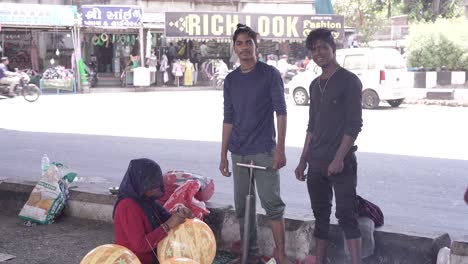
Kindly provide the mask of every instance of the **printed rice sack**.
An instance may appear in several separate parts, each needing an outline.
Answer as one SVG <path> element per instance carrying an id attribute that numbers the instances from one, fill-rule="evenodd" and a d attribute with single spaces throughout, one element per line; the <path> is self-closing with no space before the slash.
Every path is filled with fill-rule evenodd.
<path id="1" fill-rule="evenodd" d="M 29 221 L 41 224 L 49 224 L 53 222 L 56 217 L 60 215 L 65 205 L 68 198 L 68 184 L 74 180 L 77 174 L 69 170 L 65 165 L 58 163 L 52 163 L 36 185 L 30 195 L 29 199 L 23 207 L 19 214 L 19 218 Z"/>

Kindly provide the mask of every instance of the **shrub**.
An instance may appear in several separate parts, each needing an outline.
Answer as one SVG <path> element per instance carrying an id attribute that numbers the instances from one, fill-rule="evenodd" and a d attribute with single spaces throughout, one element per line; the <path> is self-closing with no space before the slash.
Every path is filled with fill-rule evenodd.
<path id="1" fill-rule="evenodd" d="M 468 36 L 466 30 L 468 23 L 462 20 L 448 20 L 442 19 L 432 23 L 421 23 L 410 26 L 409 43 L 407 53 L 407 62 L 409 67 L 422 67 L 429 70 L 440 70 L 444 67 L 448 70 L 468 70 L 468 47 L 466 43 Z"/>

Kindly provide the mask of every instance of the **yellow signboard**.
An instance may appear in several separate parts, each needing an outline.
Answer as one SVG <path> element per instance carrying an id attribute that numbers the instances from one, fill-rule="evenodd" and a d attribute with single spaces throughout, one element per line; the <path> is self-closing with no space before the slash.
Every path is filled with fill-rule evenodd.
<path id="1" fill-rule="evenodd" d="M 168 37 L 207 38 L 228 38 L 232 37 L 238 23 L 246 24 L 256 30 L 263 39 L 284 39 L 301 40 L 305 39 L 310 31 L 317 28 L 327 28 L 335 30 L 334 35 L 337 41 L 344 41 L 344 17 L 339 15 L 286 15 L 264 14 L 226 13 L 201 13 L 179 12 L 166 12 L 165 30 Z"/>

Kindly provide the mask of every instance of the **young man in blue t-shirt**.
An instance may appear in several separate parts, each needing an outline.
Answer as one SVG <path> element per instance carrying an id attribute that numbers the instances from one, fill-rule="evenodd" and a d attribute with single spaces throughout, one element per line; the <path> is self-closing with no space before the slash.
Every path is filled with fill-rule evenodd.
<path id="1" fill-rule="evenodd" d="M 267 170 L 254 170 L 254 176 L 255 185 L 258 192 L 262 206 L 271 222 L 271 226 L 277 250 L 277 257 L 280 264 L 289 263 L 285 255 L 285 236 L 283 215 L 285 206 L 280 196 L 280 176 L 278 170 L 286 165 L 285 148 L 286 120 L 286 107 L 283 83 L 279 72 L 275 68 L 257 60 L 256 56 L 257 46 L 257 33 L 247 26 L 239 24 L 233 36 L 234 50 L 240 61 L 240 67 L 227 75 L 224 85 L 224 115 L 220 170 L 225 177 L 230 175 L 227 155 L 228 149 L 232 155 L 234 186 L 234 194 L 236 214 L 240 224 L 241 237 L 244 229 L 245 199 L 249 192 L 249 169 L 237 166 L 236 163 L 248 163 L 252 160 L 255 165 L 267 167 Z M 252 226 L 249 239 L 249 252 L 242 252 L 249 255 L 249 263 L 258 263 L 258 250 L 255 214 L 255 202 L 250 209 L 251 226 Z M 276 111 L 278 140 L 274 141 L 276 136 L 274 117 Z"/>

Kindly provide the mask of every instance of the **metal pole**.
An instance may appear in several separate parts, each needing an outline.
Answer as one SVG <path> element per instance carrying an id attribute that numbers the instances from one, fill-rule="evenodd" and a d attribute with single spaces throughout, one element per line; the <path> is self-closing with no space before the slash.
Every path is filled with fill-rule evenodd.
<path id="1" fill-rule="evenodd" d="M 259 169 L 266 170 L 266 167 L 259 166 L 255 166 L 252 159 L 249 164 L 237 163 L 236 166 L 242 167 L 249 168 L 249 192 L 245 199 L 246 203 L 245 208 L 244 219 L 243 246 L 241 264 L 247 264 L 248 262 L 249 245 L 250 231 L 250 223 L 251 225 L 250 217 L 250 213 L 252 202 L 254 199 L 254 195 L 252 191 L 254 184 L 254 180 L 253 169 Z"/>
<path id="2" fill-rule="evenodd" d="M 144 44 L 143 24 L 142 24 L 139 30 L 139 36 L 140 54 L 140 58 L 141 62 L 140 63 L 141 67 L 142 67 L 146 66 L 144 64 L 145 61 L 144 56 L 144 48 L 143 42 Z"/>
<path id="3" fill-rule="evenodd" d="M 80 54 L 80 39 L 76 25 L 72 28 L 72 36 L 74 44 L 75 62 L 76 67 L 75 71 L 77 87 L 77 91 L 82 92 L 81 83 L 81 76 L 79 68 Z"/>

